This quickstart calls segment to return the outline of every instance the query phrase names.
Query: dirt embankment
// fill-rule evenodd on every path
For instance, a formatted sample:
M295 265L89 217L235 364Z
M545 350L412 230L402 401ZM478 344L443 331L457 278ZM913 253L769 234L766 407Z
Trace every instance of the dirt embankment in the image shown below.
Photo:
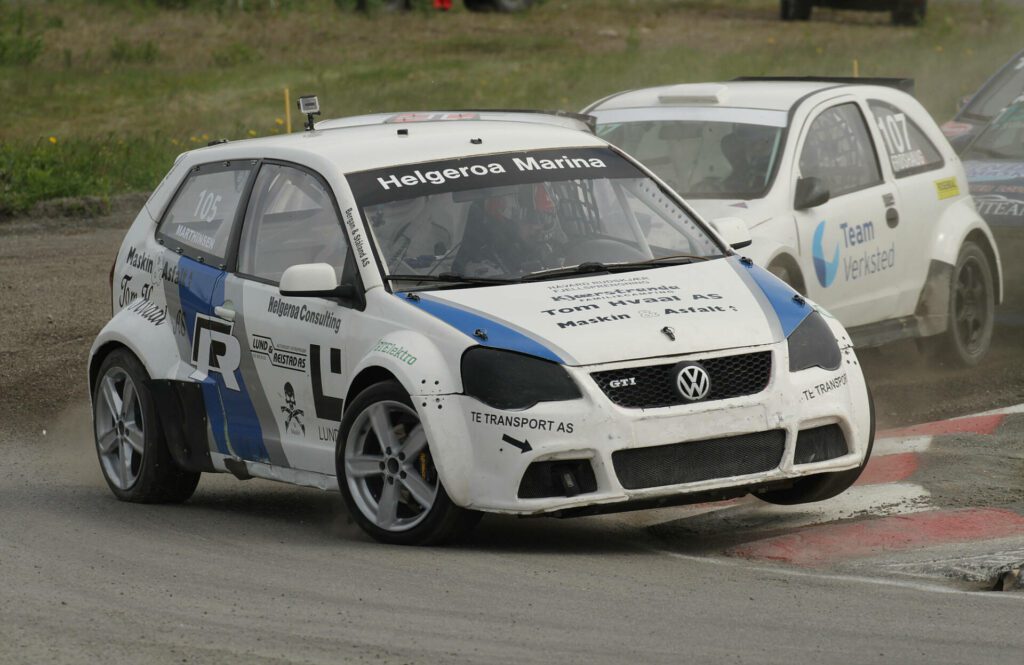
M69 401L87 399L86 360L91 343L110 315L109 271L125 231L146 198L134 194L113 200L108 213L93 217L60 215L66 208L49 206L35 215L0 223L0 431L40 431ZM861 353L863 365L876 399L879 427L890 427L951 417L1024 402L1024 334L1020 330L998 329L992 353L980 367L969 370L927 365L910 341Z

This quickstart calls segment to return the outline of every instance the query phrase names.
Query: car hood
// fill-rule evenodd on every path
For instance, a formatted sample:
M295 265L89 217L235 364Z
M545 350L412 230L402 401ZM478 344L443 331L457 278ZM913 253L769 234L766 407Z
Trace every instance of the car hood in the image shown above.
M590 365L639 359L764 345L783 340L811 310L810 306L793 300L793 291L762 269L742 263L736 256L721 259L621 273L481 288L468 288L397 294L409 303L442 320L480 344L526 353L571 365Z
M709 222L715 219L727 217L733 217L741 219L752 229L771 219L774 214L764 199L746 200L724 199L686 199L687 203L705 220Z
M992 227L1024 227L1024 162L1001 160L972 160L963 162L972 195L979 213Z

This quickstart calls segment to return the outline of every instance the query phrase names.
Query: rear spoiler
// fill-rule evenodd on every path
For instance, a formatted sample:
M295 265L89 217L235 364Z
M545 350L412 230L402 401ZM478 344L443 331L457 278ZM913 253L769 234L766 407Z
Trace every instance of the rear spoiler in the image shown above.
M915 81L911 78L861 77L800 76L770 76L764 77L746 76L733 79L735 81L770 81L793 82L812 82L833 83L847 85L878 85L897 89L914 97L915 91Z

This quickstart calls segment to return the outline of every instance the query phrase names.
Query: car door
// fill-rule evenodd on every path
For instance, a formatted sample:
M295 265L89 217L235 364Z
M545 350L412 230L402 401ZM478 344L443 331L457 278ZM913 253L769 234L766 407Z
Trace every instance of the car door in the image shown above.
M239 224L242 206L252 181L256 164L250 160L209 163L194 167L182 183L160 221L155 237L166 249L159 268L169 317L173 317L173 329L182 361L193 368L188 378L201 384L212 452L245 459L262 459L266 457L259 423L255 417L246 378L239 373L240 343L225 295L226 268Z
M798 144L794 178L794 202L801 178L817 178L828 190L830 198L824 203L795 210L805 282L809 296L829 309L847 326L857 326L892 318L900 290L893 280L898 259L895 239L885 221L887 208L894 200L894 188L884 179L863 111L852 97L815 110L805 124Z
M238 337L242 342L241 371L251 385L260 386L253 396L270 462L276 465L333 475L335 443L348 379L344 340L354 315L353 305L326 298L283 297L277 288L283 273L289 266L313 263L330 263L342 283L358 284L357 270L329 187L320 175L292 164L263 162L256 179L240 237L236 273L227 277L226 292L233 297Z
M887 221L897 238L901 295L896 314L902 316L913 314L926 280L931 257L925 249L928 239L933 237L944 208L966 187L966 183L958 182L954 172L945 168L945 161L937 148L906 111L887 101L869 99L868 106L880 139L878 145L890 178L894 180L897 204L893 212L887 211ZM916 247L923 251L909 251Z

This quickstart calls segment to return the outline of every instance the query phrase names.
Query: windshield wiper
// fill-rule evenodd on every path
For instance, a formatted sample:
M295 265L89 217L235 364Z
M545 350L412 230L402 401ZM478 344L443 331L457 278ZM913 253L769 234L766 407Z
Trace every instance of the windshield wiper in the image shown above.
M598 273L613 273L628 270L651 268L658 267L663 264L678 265L688 263L696 260L705 261L712 257L708 257L684 254L676 254L638 261L605 263L599 262L586 262L576 265L530 273L523 276L521 280L525 282L543 280L574 275L584 275Z
M454 273L442 273L435 275L397 274L388 274L384 277L389 280L398 280L428 282L461 283L483 285L492 285L511 284L518 283L519 279L492 278L467 276Z

